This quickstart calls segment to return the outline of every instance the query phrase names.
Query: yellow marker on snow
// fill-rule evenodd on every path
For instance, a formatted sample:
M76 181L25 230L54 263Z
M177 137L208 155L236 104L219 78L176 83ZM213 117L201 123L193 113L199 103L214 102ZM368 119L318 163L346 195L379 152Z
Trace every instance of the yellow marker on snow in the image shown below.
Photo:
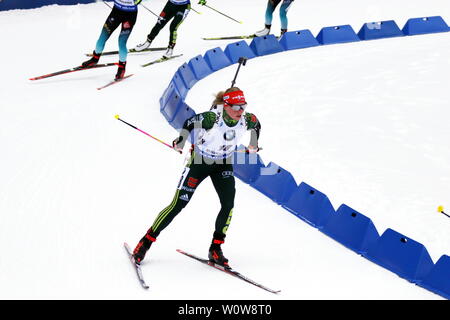
M119 115L117 113L115 116L116 119L119 119Z

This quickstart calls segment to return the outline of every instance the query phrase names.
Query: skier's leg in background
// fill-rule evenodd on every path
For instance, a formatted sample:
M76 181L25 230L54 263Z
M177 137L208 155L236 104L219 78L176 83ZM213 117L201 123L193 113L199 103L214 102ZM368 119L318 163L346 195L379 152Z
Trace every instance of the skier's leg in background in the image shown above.
M280 13L279 11L280 16L281 32L281 37L286 31L287 33L288 26L288 22L287 13L293 1L294 0L284 0L281 6L280 7Z
M279 2L279 0L268 0L266 9L265 14L265 25L264 29L255 32L255 36L264 36L269 34L270 32L273 17L273 13L276 7Z
M107 18L103 26L99 37L96 43L96 45L91 58L89 60L82 62L82 66L86 67L89 66L93 66L97 64L100 58L105 46L106 42L114 31L120 24L120 11L114 7L111 12Z
M128 51L127 46L127 42L130 35L136 22L137 14L137 12L135 13L128 14L129 18L122 22L122 26L121 31L118 38L119 54L119 60L122 61L126 61L127 59Z
M123 20L120 34L118 38L119 53L119 57L118 68L115 78L117 80L124 78L128 51L126 44L135 24L137 16L137 11L135 12L127 13L123 13Z
M111 35L120 24L121 22L121 14L120 10L114 7L103 25L101 33L96 43L95 51L97 54L101 54L103 52L106 42L110 37Z
M189 13L190 9L190 5L186 5L184 6L178 6L180 7L176 13L170 25L170 32L169 43L168 47L172 48L175 46L177 38L177 31L182 22L184 21Z

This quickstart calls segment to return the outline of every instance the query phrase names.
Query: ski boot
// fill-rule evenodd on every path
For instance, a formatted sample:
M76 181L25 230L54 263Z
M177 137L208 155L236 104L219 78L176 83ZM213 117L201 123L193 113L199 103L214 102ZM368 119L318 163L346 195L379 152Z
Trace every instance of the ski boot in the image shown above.
M115 78L116 81L123 79L125 72L126 62L119 61L118 65L118 69Z
M89 60L83 62L82 65L84 67L86 67L95 66L99 61L101 54L97 54L94 49L92 56Z
M208 257L209 261L226 268L230 268L228 262L228 258L224 257L223 253L221 249L221 244L225 243L224 242L225 235L215 232L213 238L212 242L209 249Z
M156 241L156 237L152 235L152 231L153 230L149 229L146 234L139 242L133 252L133 257L136 263L139 265L144 258L146 253L149 249L151 247L152 243Z
M163 58L167 59L171 57L172 57L173 53L174 44L170 44L167 48L166 52L163 56Z
M263 29L259 31L255 32L255 36L258 37L265 36L269 34L270 32L271 25L268 25L266 24L264 29Z
M136 52L139 52L143 50L147 49L151 46L152 40L149 40L147 37L147 39L144 43L140 44L139 44L134 48Z

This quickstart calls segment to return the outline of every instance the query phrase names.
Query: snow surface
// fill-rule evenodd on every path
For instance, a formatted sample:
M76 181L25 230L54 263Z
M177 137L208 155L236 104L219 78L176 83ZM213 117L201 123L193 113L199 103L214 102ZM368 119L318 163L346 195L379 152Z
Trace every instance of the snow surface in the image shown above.
M311 227L238 179L235 209L224 250L234 267L251 278L282 292L276 296L189 260L175 251L177 247L202 256L207 253L219 204L209 179L203 183L188 206L159 237L142 266L150 291L142 290L122 246L124 240L134 246L161 210L171 201L185 158L115 119L114 114L169 143L177 134L159 112L159 99L177 68L185 61L214 47L226 48L227 41L202 41L201 37L249 34L262 28L266 1L211 1L207 3L245 22L240 25L206 8L194 5L202 14L191 12L179 30L176 51L184 57L143 69L139 65L159 57L161 53L129 55L127 73L136 73L132 78L99 92L95 89L112 79L116 68L85 71L34 82L27 78L78 65L92 49L110 9L101 3L72 6L49 6L37 9L0 12L2 31L0 106L1 110L0 141L1 148L0 187L0 299L387 299L443 299L362 258ZM295 50L249 60L236 82L246 92L250 112L254 112L262 122L261 156L266 163L273 161L292 173L299 184L302 180L328 195L336 210L342 202L370 217L381 234L388 226L425 245L435 263L442 254L450 254L450 220L435 210L439 204L449 208L450 182L449 112L450 32ZM394 19L401 28L409 18L439 15L450 22L449 0L388 0L366 1L347 0L295 1L289 13L289 30L310 29L315 36L325 26L351 24L356 32L366 22ZM198 82L188 95L186 102L198 112L208 109L214 93L229 86L237 65L232 65ZM144 40L156 18L141 7L137 23L128 43L130 48ZM164 5L164 0L143 1L145 6L158 13ZM166 46L168 39L168 26L155 41L154 46ZM118 30L106 45L106 50L116 50ZM273 32L279 34L278 8L274 15ZM114 62L117 57L103 57L101 62Z

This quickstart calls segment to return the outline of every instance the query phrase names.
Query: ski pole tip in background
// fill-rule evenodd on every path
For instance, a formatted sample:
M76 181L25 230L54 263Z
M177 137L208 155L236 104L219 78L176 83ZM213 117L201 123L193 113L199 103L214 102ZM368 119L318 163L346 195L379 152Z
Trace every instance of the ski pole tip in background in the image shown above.
M115 116L116 119L119 119L119 115L117 113Z
M450 215L444 212L444 207L442 206L438 206L437 210L440 214L441 213L446 216L450 218Z

